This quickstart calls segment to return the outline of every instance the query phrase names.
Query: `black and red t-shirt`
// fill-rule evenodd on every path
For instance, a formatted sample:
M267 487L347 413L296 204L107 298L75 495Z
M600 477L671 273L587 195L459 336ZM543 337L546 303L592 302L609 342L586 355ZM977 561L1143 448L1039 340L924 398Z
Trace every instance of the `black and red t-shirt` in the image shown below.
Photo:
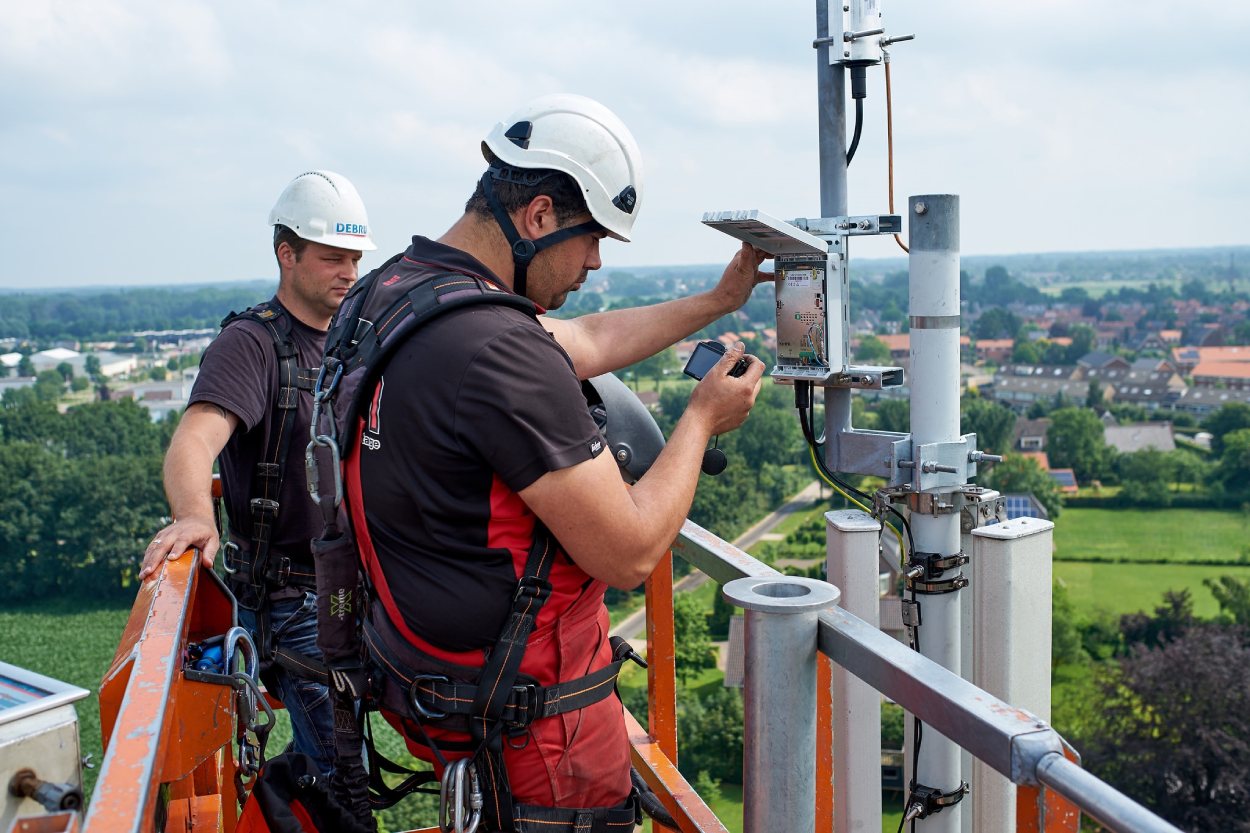
M265 455L267 430L277 430L273 423L279 385L278 361L273 339L267 326L249 319L239 319L228 325L206 349L188 404L202 402L215 404L235 415L241 423L218 457L225 505L236 541L246 546L250 532L249 504L257 464ZM310 540L322 532L323 519L307 493L303 451L311 418L312 394L301 389L294 424L297 433L291 438L279 499L279 517L272 534L271 550L300 563L311 564ZM299 368L319 368L327 333L308 326L287 313ZM276 298L268 303L275 308L281 308Z
M387 586L382 598L397 626L448 652L476 651L494 644L506 619L512 595L532 542L535 516L516 494L545 474L584 462L602 453L605 443L589 412L570 358L541 324L518 309L484 303L439 316L414 332L391 356L373 393L359 447L359 495L376 559ZM480 262L461 251L418 236L396 268L434 273L462 272L499 283ZM553 594L539 617L539 628L555 619L583 593L604 590L562 552L551 571Z

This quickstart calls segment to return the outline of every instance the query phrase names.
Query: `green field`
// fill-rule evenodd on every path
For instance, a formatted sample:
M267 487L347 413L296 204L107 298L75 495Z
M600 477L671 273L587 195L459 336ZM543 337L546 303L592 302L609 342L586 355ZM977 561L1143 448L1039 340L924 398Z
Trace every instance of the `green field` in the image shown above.
M93 695L76 705L79 722L80 745L84 755L90 754L97 768L102 756L98 697L99 683L114 655L129 613L129 605L94 606L82 601L72 603L59 601L35 606L12 607L0 612L0 660L16 665L89 690ZM85 793L89 795L99 768L83 771Z
M1218 606L1208 589L1202 583L1204 579L1230 574L1250 580L1250 567L1199 566L1195 565L1114 564L1055 562L1054 576L1066 586L1072 603L1079 612L1102 609L1115 614L1143 611L1149 613L1161 604L1163 592L1189 589L1193 601L1195 616L1208 619L1218 613Z
M1165 561L1177 563L1191 561L1226 561L1232 563L1250 564L1250 535L1250 515L1239 511L1160 509L1105 509L1067 508L1055 524L1055 550L1057 559L1093 559L1115 561Z

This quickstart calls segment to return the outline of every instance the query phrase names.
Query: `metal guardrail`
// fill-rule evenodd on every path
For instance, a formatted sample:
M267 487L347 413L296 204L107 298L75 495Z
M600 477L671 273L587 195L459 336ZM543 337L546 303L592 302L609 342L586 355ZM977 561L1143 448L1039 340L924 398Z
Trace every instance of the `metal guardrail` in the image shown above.
M1066 758L1063 737L1038 717L1003 701L917 653L857 617L837 608L819 614L818 650L1015 783L1027 787L1043 786L1055 791L1114 833L1182 833L1177 828ZM688 520L672 551L722 585L742 577L778 577L782 574Z
M145 583L101 692L106 755L85 830L151 830L159 813L176 826L231 830L234 824L233 758L230 745L233 697L229 690L183 679L177 671L186 641L222 631L232 619L229 600L188 557L164 566L158 581ZM1180 833L1176 828L1066 758L1064 740L1042 720L983 691L840 608L818 614L817 650L884 694L1026 790L1033 788L1040 817L1045 817L1057 794L1115 833ZM649 622L649 653L665 673L651 675L652 723L650 734L632 723L635 759L685 831L715 831L724 829L675 770L676 735L673 711L671 584L650 588L656 609L667 596L669 614ZM688 520L672 551L723 585L738 578L783 578L782 574ZM1052 829L1049 823L1022 824L1019 831ZM170 788L164 799L157 799L162 784Z

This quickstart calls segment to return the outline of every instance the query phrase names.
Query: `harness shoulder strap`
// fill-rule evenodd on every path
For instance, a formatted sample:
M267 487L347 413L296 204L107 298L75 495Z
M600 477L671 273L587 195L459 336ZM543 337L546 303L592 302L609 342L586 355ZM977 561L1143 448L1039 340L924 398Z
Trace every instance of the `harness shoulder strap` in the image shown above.
M280 498L285 470L295 428L300 388L312 388L309 376L300 372L295 344L291 336L292 326L289 313L278 304L266 302L252 307L242 313L232 313L222 321L223 329L239 320L249 320L260 324L270 336L277 357L278 387L273 405L274 411L265 424L264 452L255 469L248 501L252 552L245 562L245 582L262 595L267 583L282 585L290 579L290 562L277 565L277 569L270 570L269 548L281 507Z
M403 256L398 255L360 280L346 297L327 336L326 347L314 395L314 430L335 444L335 477L342 476L337 463L337 438L355 437L361 408L392 352L418 329L430 321L458 309L483 303L510 306L536 317L536 309L531 301L503 290L478 277L457 273L422 275L396 266ZM513 614L485 672L492 673L496 692L483 695L482 709L491 717L481 722L483 737L489 732L497 748L501 716L510 696L525 646L539 609L551 591L546 578L556 551L550 536L542 529L513 602ZM352 565L326 565L320 557L317 562L319 608L318 639L332 678L359 675L362 650L358 618L325 616L320 600L353 585L360 562L358 547L345 541L353 531L339 528L337 506L325 492L317 495L325 520L325 529L313 551L352 552ZM335 789L352 807L365 811L360 781L365 772L360 756L360 735L350 719L353 708L351 694L356 685L331 685L336 718L336 758ZM502 791L508 808L501 816L511 828L512 808L505 781ZM309 459L310 485L318 465L314 457ZM367 527L353 530L362 541L368 540ZM415 788L415 782L397 792ZM491 688L480 684L479 693Z

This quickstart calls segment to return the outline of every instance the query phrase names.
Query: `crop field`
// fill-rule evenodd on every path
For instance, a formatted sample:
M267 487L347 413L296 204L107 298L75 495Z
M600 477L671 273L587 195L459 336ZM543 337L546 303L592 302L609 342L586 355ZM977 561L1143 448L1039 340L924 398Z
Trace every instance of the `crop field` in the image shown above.
M1164 591L1189 589L1193 603L1195 615L1201 618L1211 618L1220 611L1215 599L1203 584L1204 579L1230 574L1250 580L1250 567L1215 566L1174 564L1125 564L1054 562L1054 576L1066 586L1073 605L1080 611L1104 610L1116 614L1142 611L1153 614L1154 609L1160 605Z
M1085 559L1130 562L1134 561L1183 563L1188 562L1219 562L1250 565L1250 514L1238 511L1159 509L1104 509L1068 508L1063 511L1056 524L1055 533L1056 560Z

